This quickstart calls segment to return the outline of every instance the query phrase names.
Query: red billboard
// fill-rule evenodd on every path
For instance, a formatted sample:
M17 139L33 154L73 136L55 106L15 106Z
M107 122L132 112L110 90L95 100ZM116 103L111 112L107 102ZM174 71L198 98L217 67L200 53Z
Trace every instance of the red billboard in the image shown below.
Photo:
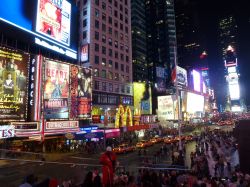
M91 118L91 106L92 95L91 74L91 70L87 68L80 68L82 67L72 65L71 68L71 103L70 118L73 119L80 119Z

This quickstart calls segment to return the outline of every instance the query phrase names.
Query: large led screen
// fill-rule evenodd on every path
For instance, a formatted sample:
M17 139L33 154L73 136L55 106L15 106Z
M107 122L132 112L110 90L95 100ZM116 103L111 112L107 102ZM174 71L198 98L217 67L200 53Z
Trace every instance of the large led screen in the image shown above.
M90 69L72 65L71 68L71 103L70 118L72 119L76 119L91 118L91 104L92 96L91 71Z
M136 115L141 114L152 114L152 110L151 93L151 88L149 84L136 82L134 84L133 82L134 98L134 110Z
M204 110L204 96L196 94L189 92L187 94L187 112L191 114L193 114L197 112L203 112Z
M198 71L194 70L192 71L193 77L193 82L194 90L198 92L201 92L201 75Z
M11 120L20 121L26 120L27 114L27 90L28 81L29 55L25 53L5 48L0 47L0 120L3 121Z
M186 87L187 85L187 71L185 69L178 66L177 67L177 81L178 85L180 85Z
M44 115L45 119L62 119L69 118L69 108L68 104L69 94L69 65L58 62L57 62L44 58L45 71L44 76Z
M77 33L77 8L71 0L29 0L1 0L0 13L0 25L1 31L4 35L17 40L17 42L21 41L32 45L34 43L38 45L75 59L77 58L77 40L78 36L70 33Z
M233 100L238 100L240 97L240 91L239 84L235 83L237 84L229 84L229 88L230 98Z
M64 0L38 0L37 16L36 25L36 31L41 33L49 37L69 46L70 42L70 29L71 9L71 5L68 1Z

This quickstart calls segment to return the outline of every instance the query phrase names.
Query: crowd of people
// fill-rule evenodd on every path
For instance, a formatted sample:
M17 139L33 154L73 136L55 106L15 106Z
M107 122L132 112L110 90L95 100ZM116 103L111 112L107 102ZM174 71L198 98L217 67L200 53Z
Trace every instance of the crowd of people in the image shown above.
M144 162L144 166L133 172L127 172L123 169L117 167L117 160L116 156L112 151L112 147L107 147L107 151L100 156L100 164L102 165L102 169L95 169L87 173L81 185L73 185L72 181L64 181L60 186L67 187L144 187L178 187L182 186L187 187L236 187L246 187L250 186L250 175L240 172L238 165L239 163L233 158L237 149L235 145L235 141L231 133L224 132L206 131L196 138L196 146L194 151L190 155L191 165L190 169L183 168L184 162L184 151L178 152L177 156L173 154L178 151L178 144L170 146L169 150L163 146L159 152L160 157L172 155L172 165L169 167L162 168L153 167L157 162L148 164ZM49 187L59 186L53 178L52 180L47 183ZM174 168L176 164L181 166ZM147 153L141 152L142 155Z

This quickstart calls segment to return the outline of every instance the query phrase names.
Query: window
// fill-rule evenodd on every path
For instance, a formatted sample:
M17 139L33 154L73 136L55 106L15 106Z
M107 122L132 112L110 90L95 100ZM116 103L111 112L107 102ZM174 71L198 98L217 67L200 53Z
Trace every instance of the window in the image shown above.
M97 20L95 20L95 28L99 29L99 21Z
M129 73L129 66L126 66L126 73Z
M113 74L110 70L108 73L108 79L112 79L111 80L113 79Z
M115 73L114 78L114 80L119 81L119 74L117 73Z
M118 92L119 94L119 87L116 83L114 86L114 89L117 94Z
M128 5L128 1L126 0L125 1L125 5Z
M87 14L87 9L83 9L83 16L86 16Z
M126 76L126 82L129 82L129 76Z
M113 84L111 83L109 83L109 92L113 92Z
M121 92L124 93L125 93L125 86L123 84L121 87Z
M95 56L95 64L99 64L99 56Z
M109 3L112 3L112 0L109 0Z
M102 35L102 42L105 43L106 43L106 36L104 35Z
M100 82L99 81L95 81L94 84L94 88L97 90L99 90Z
M114 3L115 7L118 7L118 2L116 0Z
M83 31L83 40L87 38L87 31Z
M109 38L108 42L111 47L112 45L112 40L113 39Z
M102 58L102 66L106 66L106 58Z
M125 80L125 79L124 75L121 75L121 81L124 82Z
M125 50L128 54L129 50L128 46L125 46Z
M125 32L128 33L128 28L129 27L125 26Z
M129 18L125 17L125 23L128 24L128 19Z
M106 70L102 70L101 72L101 76L102 78L106 78Z
M130 87L128 85L126 90L127 94L130 94Z
M95 4L99 6L99 0L95 0Z
M118 42L116 40L115 43L114 43L116 48L118 48Z
M128 15L128 10L129 9L125 8L125 14Z
M120 6L120 11L123 11L123 7L121 3Z
M124 24L120 23L120 28L123 32L123 25Z
M102 54L106 54L106 47L102 46Z
M95 31L95 39L98 40L99 40L99 32Z
M114 12L115 17L118 17L118 11L116 9Z
M122 50L124 50L124 45L122 44L120 44L120 50L124 51Z
M126 56L126 62L129 62L129 58L130 57Z
M98 17L99 17L99 10L97 9L95 9L95 16Z
M113 28L109 27L109 34L112 35L112 29Z
M112 17L109 16L109 21L108 19L110 25L111 23L112 25Z
M106 3L104 2L102 2L102 9L105 10L106 10Z
M96 44L95 42L95 51L98 52L99 52L99 44Z
M124 60L124 54L120 54L120 58L123 62Z
M104 24L102 24L102 31L105 32L106 32L106 25Z
M118 67L118 62L115 62L115 68L117 71Z
M123 40L124 38L123 34L120 34L120 40Z
M121 71L124 71L124 66L125 65L121 64Z
M85 27L87 26L87 19L84 19L82 22L82 26Z
M98 77L99 75L99 71L96 67L94 70L94 77Z
M116 19L114 22L114 25L117 29L118 27L118 21Z
M118 38L118 31L116 29L114 33L115 33L115 38Z
M118 59L118 53L119 52L115 51L115 58Z
M112 14L112 7L110 6L109 5L108 10L110 14L111 16Z
M128 43L128 36L126 34L125 38L125 42Z
M102 82L102 91L106 91L106 82Z
M112 57L112 49L109 49L109 56Z
M103 13L102 16L102 20L105 21L106 21L106 14Z
M112 68L113 64L112 60L109 60L109 67Z
M123 16L124 15L120 14L120 20L123 21Z

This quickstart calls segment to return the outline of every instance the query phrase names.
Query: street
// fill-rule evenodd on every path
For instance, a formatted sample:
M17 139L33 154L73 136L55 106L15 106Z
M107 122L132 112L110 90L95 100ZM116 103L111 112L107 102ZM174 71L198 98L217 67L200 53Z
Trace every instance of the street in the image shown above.
M63 155L59 160L53 162L47 161L50 163L41 164L40 161L36 163L37 162L11 161L11 165L6 165L0 168L0 180L1 184L5 184L6 187L19 186L26 175L33 174L38 177L38 181L41 181L47 178L55 178L59 180L59 182L72 179L78 183L82 183L87 172L95 168L99 168L100 173L101 171L101 167L99 164L99 160L100 154L86 155L88 154L72 154ZM129 153L118 155L118 161L121 168L125 167L127 172L128 171L133 173L137 172L138 168L141 164L143 160L143 156L139 157L138 150L131 153ZM159 143L147 148L147 152L146 157L149 159L153 158L154 154L159 150L163 143ZM187 143L187 148L186 159L187 165L190 165L189 156L190 152L195 148L194 142ZM171 164L171 157L169 153L169 156L161 159L160 163L166 166Z

